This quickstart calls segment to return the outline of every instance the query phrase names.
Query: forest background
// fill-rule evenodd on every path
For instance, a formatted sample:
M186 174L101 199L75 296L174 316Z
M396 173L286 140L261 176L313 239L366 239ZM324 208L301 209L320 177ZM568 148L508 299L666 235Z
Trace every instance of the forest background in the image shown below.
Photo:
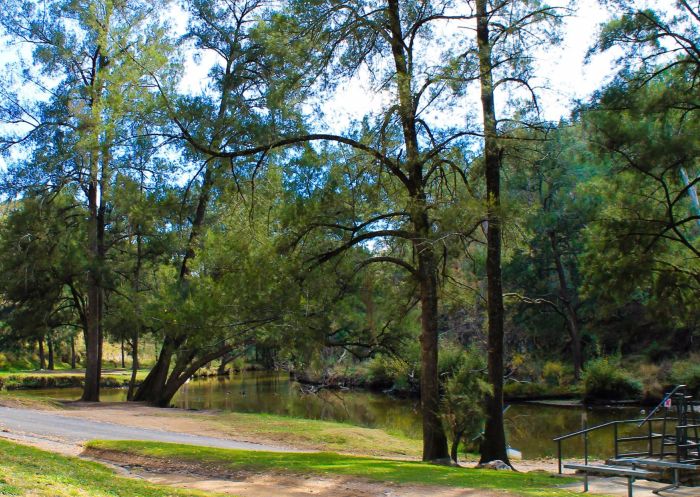
M587 51L590 59L603 52L614 62L599 88L562 119L550 120L556 103L542 86L542 74L577 4L550 6L537 0L414 1L302 0L280 3L252 0L161 2L76 0L40 2L6 1L0 20L7 44L19 58L7 62L0 91L1 146L5 156L0 252L2 305L1 368L84 366L84 401L99 401L105 341L120 344L132 370L128 398L166 407L179 388L204 367L245 359L326 385L341 382L421 394L424 460L446 459L448 437L457 442L483 429L482 460L506 459L502 412L504 396L583 395L590 399L656 398L667 384L681 382L700 389L700 367L697 360L700 210L697 130L700 4L679 0L662 9L629 0L603 1L610 14ZM352 94L355 118L334 115L340 91L360 86ZM136 380L140 367L149 369L144 381Z

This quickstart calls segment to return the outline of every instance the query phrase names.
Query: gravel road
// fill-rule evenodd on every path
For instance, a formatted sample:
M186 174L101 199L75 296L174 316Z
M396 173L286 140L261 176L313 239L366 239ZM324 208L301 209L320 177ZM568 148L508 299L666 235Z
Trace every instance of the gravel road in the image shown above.
M73 445L79 445L87 441L96 439L107 440L140 440L166 442L222 448L282 452L287 452L291 449L267 445L235 441L211 437L178 433L173 431L131 427L113 423L93 421L62 416L54 411L45 411L0 407L0 436L17 439L17 438L36 439Z

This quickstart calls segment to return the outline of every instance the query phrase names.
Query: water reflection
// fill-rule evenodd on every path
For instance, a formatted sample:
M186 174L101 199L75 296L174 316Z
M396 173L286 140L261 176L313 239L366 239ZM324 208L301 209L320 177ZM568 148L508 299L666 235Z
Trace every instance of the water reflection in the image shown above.
M184 386L173 400L174 406L186 409L219 409L240 412L279 414L312 419L332 420L370 427L378 427L415 438L421 438L421 419L417 400L395 398L384 394L361 391L338 391L322 390L314 394L304 393L300 385L284 374L253 372L244 372L231 377L193 380ZM615 409L592 409L526 404L514 404L508 410L505 416L508 441L511 446L520 450L525 458L556 456L556 445L551 441L555 436L615 420L639 418L639 408ZM593 456L612 456L613 430L609 428L590 435L589 450ZM578 438L564 442L563 455L581 457L583 453L583 438ZM79 398L81 392L77 389L41 390L42 395L58 398ZM102 401L124 401L126 394L125 389L102 389ZM633 427L626 427L620 433L631 433ZM647 446L636 444L639 449Z

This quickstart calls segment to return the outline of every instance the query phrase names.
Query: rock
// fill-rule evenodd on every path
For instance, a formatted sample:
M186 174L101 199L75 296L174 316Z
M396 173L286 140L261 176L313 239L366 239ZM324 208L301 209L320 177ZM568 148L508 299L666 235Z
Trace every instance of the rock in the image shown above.
M512 471L512 468L501 460L496 460L485 463L479 464L476 468L482 469L503 470Z

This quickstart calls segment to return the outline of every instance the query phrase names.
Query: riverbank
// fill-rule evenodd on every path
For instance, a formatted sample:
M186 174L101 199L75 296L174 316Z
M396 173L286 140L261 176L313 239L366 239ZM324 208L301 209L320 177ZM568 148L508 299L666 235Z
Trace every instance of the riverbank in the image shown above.
M85 371L79 368L74 370L38 370L34 371L0 372L0 390L30 390L52 388L83 388ZM116 388L128 386L132 372L127 369L103 369L101 379L101 386L105 388ZM146 369L137 371L136 383L140 384L148 373Z

